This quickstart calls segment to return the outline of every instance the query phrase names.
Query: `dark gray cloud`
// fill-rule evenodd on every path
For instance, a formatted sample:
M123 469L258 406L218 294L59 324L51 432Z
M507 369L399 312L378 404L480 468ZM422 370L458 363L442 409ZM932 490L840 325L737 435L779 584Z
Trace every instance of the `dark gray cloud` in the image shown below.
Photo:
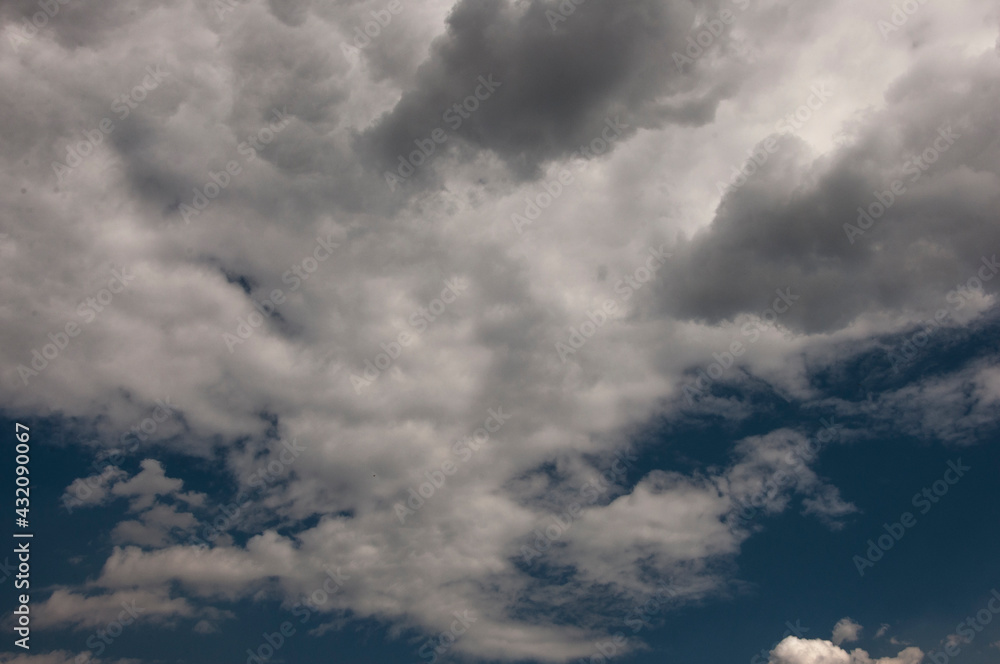
M35 37L34 28L51 35L63 48L70 49L101 46L118 31L143 20L157 7L168 6L172 4L166 0L150 3L143 3L131 0L94 6L81 2L66 1L42 4L36 0L13 0L0 6L0 18L18 28L18 33L31 40Z
M475 92L478 76L492 76L502 86L454 131L470 147L495 153L522 178L534 175L540 163L567 156L600 136L606 119L618 117L629 126L629 136L639 127L660 127L669 122L697 125L712 120L717 104L735 89L735 77L728 75L716 78L705 90L699 88L698 69L681 74L671 55L683 51L694 20L694 7L686 3L667 3L660 0L623 0L615 3L583 2L569 14L559 13L560 3L536 0L516 5L504 0L466 0L457 4L448 18L448 32L437 40L411 87L396 106L364 136L361 144L373 150L381 167L396 166L398 155L412 152L415 139L425 138L433 128L449 126L441 119L448 108ZM720 48L725 35L712 47Z
M1000 90L1000 61L993 53L972 62L954 60L922 64L897 82L886 94L887 107L860 120L849 143L819 158L811 157L800 138L778 136L776 152L740 187L723 197L711 226L688 240L682 240L659 293L664 312L713 323L765 310L774 298L774 290L789 288L801 298L780 320L790 327L810 331L841 329L861 314L943 306L945 295L977 273L981 257L1000 253L1000 152L996 151L1000 122L996 104ZM888 204L881 216L858 223L860 207L879 215L879 197Z

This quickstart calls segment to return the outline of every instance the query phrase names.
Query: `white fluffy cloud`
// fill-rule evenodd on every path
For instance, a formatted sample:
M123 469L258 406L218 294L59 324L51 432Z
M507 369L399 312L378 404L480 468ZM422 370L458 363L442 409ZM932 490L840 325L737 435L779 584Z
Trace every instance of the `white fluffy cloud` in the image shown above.
M923 651L914 647L906 648L894 657L872 659L866 651L858 649L849 652L826 640L814 639L805 639L789 636L772 651L768 664L920 664L923 658Z

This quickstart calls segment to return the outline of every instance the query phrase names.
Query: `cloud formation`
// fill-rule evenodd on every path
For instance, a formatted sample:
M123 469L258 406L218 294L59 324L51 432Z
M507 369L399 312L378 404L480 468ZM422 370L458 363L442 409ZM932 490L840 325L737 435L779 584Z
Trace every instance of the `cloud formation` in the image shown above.
M839 646L844 643L848 643L858 641L863 628L862 626L848 617L839 620L834 627L831 639L834 645Z
M823 396L812 376L934 314L958 285L984 279L951 324L962 327L993 305L994 282L978 276L999 245L996 91L1000 76L993 5L969 0L934 9L885 40L876 31L877 8L855 0L812 6L735 2L738 18L690 67L676 68L673 57L721 8L717 2L584 2L564 21L550 22L553 0L408 4L381 36L348 57L330 35L350 40L371 11L369 4L244 2L219 16L209 3L66 3L45 28L23 41L9 38L38 8L27 0L3 4L0 79L5 130L0 137L0 275L5 287L0 395L9 414L58 417L71 433L94 433L96 454L114 451L137 425L147 447L124 454L141 468L78 479L66 491L95 508L126 497L130 515L111 529L99 576L82 586L56 589L39 615L48 627L83 628L107 617L121 598L140 597L163 625L187 619L203 634L216 628L215 601L277 599L287 608L338 574L345 578L322 612L375 619L401 633L439 634L464 610L478 618L453 651L473 657L561 662L592 654L589 639L604 636L608 615L670 582L679 605L724 597L737 579L740 549L762 526L738 518L747 503L765 517L795 510L835 528L858 509L818 473L806 433L782 429L717 442L723 452L711 463L612 470L623 449L641 455L688 441L636 442L649 424L704 415L736 423L751 416L755 391L772 390L801 401ZM881 394L886 421L922 436L971 432L993 417L999 390L995 368L986 361ZM843 627L837 642L785 640L772 664L869 661L839 648L852 634ZM383 174L430 137L437 151L399 190L390 190ZM168 459L183 458L224 477L211 497L195 492ZM776 150L743 185L721 194L717 186L772 137ZM902 177L905 189L861 235L846 230ZM777 127L827 81L833 94L806 124ZM444 115L482 87L481 75L500 84L454 129ZM717 361L722 371L705 397L686 404L682 388ZM202 550L188 540L235 505L225 533ZM624 129L601 155L582 153L611 121ZM761 320L780 288L799 298L773 320ZM403 524L394 508L427 485L432 489ZM141 427L167 394L177 403L169 420ZM524 233L511 220L534 204L537 217ZM480 441L497 408L511 417ZM585 338L569 359L556 344ZM851 413L859 404L827 399L824 404ZM740 44L754 44L758 65L739 53ZM651 250L666 256L657 271L647 267ZM917 662L912 648L885 662Z
M919 664L923 658L923 652L918 648L912 647L904 649L897 656L873 659L865 650L857 649L849 652L840 648L829 641L816 639L812 640L789 636L772 651L768 664Z

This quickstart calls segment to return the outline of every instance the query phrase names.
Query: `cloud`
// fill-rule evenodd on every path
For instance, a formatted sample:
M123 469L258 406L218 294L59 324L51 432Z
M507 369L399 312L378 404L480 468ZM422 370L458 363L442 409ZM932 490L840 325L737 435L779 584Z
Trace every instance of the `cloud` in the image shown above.
M212 623L206 620L201 620L192 628L195 633L202 634L211 634L219 631L218 627Z
M971 639L967 636L956 634L950 634L944 639L945 647L948 648L960 647L963 645L971 642Z
M827 486L804 465L806 438L793 432L782 431L742 442L733 464L722 472L697 478L655 470L630 489L610 485L592 470L581 469L579 489L560 497L561 504L520 505L499 496L481 497L456 474L441 495L459 494L461 500L434 501L435 495L402 525L391 512L375 511L349 518L329 518L289 539L271 531L251 537L245 548L221 545L205 551L177 545L147 552L135 547L116 548L94 585L111 590L179 583L186 592L204 598L238 599L264 595L281 597L286 603L321 587L334 571L348 579L320 610L331 613L351 612L376 618L407 621L431 632L446 624L453 611L473 611L478 623L454 648L463 652L489 652L502 657L504 640L520 633L528 640L516 649L517 657L537 653L554 662L587 651L579 642L601 629L589 611L572 609L572 604L599 591L612 606L647 592L650 575L668 581L672 596L678 605L721 593L727 588L727 578L719 573L750 533L733 518L739 502L759 492L766 494L770 513L786 508L791 492L809 496ZM532 574L536 559L575 570L574 579L556 586ZM485 573L506 599L498 603L496 590L483 592L473 580ZM780 469L797 479L769 489L765 486ZM534 617L529 623L508 617L530 603ZM584 627L570 628L557 624L571 615ZM448 542L448 554L440 554L440 538ZM454 532L443 529L448 523L462 524ZM607 468L623 468L610 460Z
M198 606L269 597L290 605L329 580L327 567L351 575L324 609L332 621L360 615L430 635L448 628L456 611L473 611L479 620L454 650L469 657L562 661L591 655L591 639L605 635L609 612L671 579L680 605L726 594L742 544L759 528L738 518L744 502L765 516L793 508L836 524L855 509L816 470L804 434L782 430L720 443L718 466L606 475L617 450L632 449L647 424L716 413L735 423L753 414L752 392L776 386L795 399L819 395L812 374L909 325L972 272L997 237L995 136L996 28L982 22L984 2L961 2L935 14L919 44L871 40L872 3L753 4L691 69L676 71L671 56L716 5L632 0L584 3L553 31L546 14L556 2L461 1L415 4L352 64L330 39L351 34L369 8L357 3L243 3L221 22L206 3L63 5L49 27L1 61L5 131L0 136L1 279L4 287L1 399L9 413L42 417L58 412L68 430L94 429L97 453L111 449L169 393L177 414L147 439L166 455L182 455L254 498L209 551L178 545L177 533L240 501L221 488L210 497L184 492L183 478L149 454L133 478L121 471L72 483L92 506L127 497L132 514L112 531L114 547L95 582L59 590L45 606L52 626L75 626L109 618L121 593L140 593L164 620L212 621ZM885 396L908 430L935 436L958 413L967 434L991 416L1000 383L986 366ZM740 391L687 407L680 388L740 334L740 314L760 312L786 286L801 297L725 374ZM477 76L492 74L502 84L460 128L403 194L388 197L382 169L441 122L445 108L472 93ZM842 227L946 121L962 136L854 246ZM806 97L820 73L837 93L747 184L719 199L716 185ZM463 463L404 524L393 511L448 461ZM574 159L579 145L617 115L630 127L601 158ZM132 90L158 62L170 75L123 119L109 101ZM520 556L576 500L581 510L534 567ZM593 321L608 300L618 307L571 360L563 362L554 346ZM465 462L463 445L498 407L513 417ZM293 465L262 487L259 474L296 439L305 448ZM521 235L510 219L543 194L553 199ZM250 150L276 108L291 121L267 143ZM180 212L212 183L220 192L186 225ZM760 45L763 66L751 68L733 51L737 38ZM72 323L81 330L52 358L31 362ZM132 274L125 289L99 308L113 271ZM5 25L38 10L31 2L0 6ZM457 278L469 286L438 314L444 282ZM82 144L93 151L66 175L52 170ZM666 245L670 260L643 281L650 250ZM96 146L85 142L105 116L115 124ZM549 193L564 168L574 176L557 197ZM373 368L377 377L361 391L350 381ZM224 336L251 329L253 334L230 349ZM964 412L968 384L982 404ZM566 571L566 584L546 573L549 564ZM591 501L580 492L587 485L604 489ZM338 244L322 262L316 251Z
M158 588L138 590L123 589L101 594L84 595L65 588L57 588L48 598L37 607L36 626L41 629L63 628L67 627L77 630L82 630L105 627L112 622L119 621L126 625L135 620L164 625L174 625L176 619L202 617L214 620L234 617L231 613L210 607L198 608L183 598L171 598L165 588Z
M195 527L199 523L192 513L177 511L175 506L157 505L142 513L139 520L129 520L120 522L111 533L112 539L116 544L127 543L132 543L148 547L158 547L163 546L172 541L170 535L174 531L187 531Z
M108 465L102 473L74 480L66 489L62 498L64 504L76 504L77 500L81 506L93 506L103 504L110 499L109 487L126 477L127 473L119 468Z
M182 493L183 479L167 478L161 462L155 459L146 459L140 462L141 470L131 478L120 468L108 464L101 474L75 480L66 489L61 501L66 505L91 507L109 502L114 496L131 497L130 512L141 512L150 509L159 497L166 497L181 501L192 507L201 507L204 503L205 495L195 492ZM169 520L165 507L147 513L145 521L158 521ZM179 527L189 522L188 517L181 515L173 518L172 522L164 525Z
M167 478L161 463L154 459L146 459L141 462L141 471L129 480L117 484L112 487L111 493L121 496L134 496L130 509L135 512L150 507L157 496L164 495L169 495L179 491L183 486L183 480Z
M865 417L873 436L889 430L902 431L915 438L941 440L956 446L968 445L975 442L977 433L995 421L1000 410L1000 392L996 386L1000 370L992 357L975 357L943 374L915 377L900 386L887 389L869 403L849 403L834 399L828 401L839 413L849 417ZM984 320L974 320L973 327L980 334L989 335L996 324L991 315ZM952 338L940 338L941 346L947 346L957 342ZM893 380L890 371L884 377L873 371L873 378ZM976 337L964 330L960 338L973 341ZM884 349L877 353L877 357L885 357ZM902 341L897 341L890 345L890 349ZM928 357L935 351L928 349Z
M134 659L122 659L112 660L93 658L89 652L74 654L67 651L57 650L42 654L0 653L0 661L4 664L142 664L142 660Z
M919 62L887 90L885 106L860 117L846 132L842 145L829 153L812 156L802 139L779 135L779 150L744 186L724 196L709 227L677 244L678 259L671 262L659 288L664 313L716 323L765 310L772 291L789 287L802 299L779 319L783 326L814 333L840 330L870 312L933 311L943 305L946 293L976 274L981 256L1000 250L1000 230L989 222L997 205L1000 158L986 147L993 143L1000 127L991 92L1000 84L1000 58L993 52L970 58L928 58ZM849 237L844 224L857 225L860 208L879 205L875 195L896 199L872 226L858 236ZM913 104L914 96L939 77L950 78L952 94L936 97L931 104ZM900 182L904 193L883 195L896 180ZM927 162L914 161L926 153Z
M838 489L822 480L808 465L816 458L818 440L810 440L801 434L788 430L778 430L762 436L751 437L738 442L734 451L745 456L727 475L735 499L743 504L749 504L767 513L776 513L785 509L793 492L803 495L803 513L818 516L833 527L839 527L841 517L857 512L856 506L843 500Z
M839 646L844 643L854 642L859 640L862 629L862 626L846 616L835 624L831 639L834 645Z
M557 11L559 3L545 0L517 3L500 0L476 1L460 0L447 17L447 32L434 42L430 57L423 63L411 88L365 137L387 168L396 168L398 155L412 152L415 140L430 134L434 127L447 127L447 110L473 93L479 76L494 76L501 87L473 113L454 114L457 134L472 153L489 150L522 176L536 177L543 162L566 157L599 136L606 118L618 117L629 127L659 128L667 123L702 124L712 120L717 105L737 87L734 72L703 82L699 76L683 76L673 64L672 53L683 51L695 12L702 4L664 3L652 0L625 0L611 4L585 3L576 6L572 16L553 28L545 13ZM729 38L721 37L716 48Z
M829 641L802 639L790 635L778 645L771 653L769 664L919 664L923 658L923 652L917 648L907 648L894 657L872 659L866 651L859 649L849 652L840 648Z

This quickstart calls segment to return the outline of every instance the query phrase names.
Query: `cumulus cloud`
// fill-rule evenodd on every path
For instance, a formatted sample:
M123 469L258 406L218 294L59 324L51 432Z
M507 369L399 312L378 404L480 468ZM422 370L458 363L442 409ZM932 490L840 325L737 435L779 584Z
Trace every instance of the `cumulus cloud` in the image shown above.
M862 626L847 616L836 623L834 627L831 639L834 645L839 646L844 643L848 643L858 641L862 630Z
M865 650L857 649L849 652L826 640L806 639L790 636L777 645L771 653L769 664L919 664L923 658L923 651L913 647L904 649L897 656L873 659Z
M131 508L134 512L151 506L158 495L168 495L179 491L183 485L183 480L167 478L162 464L156 459L146 459L141 462L142 469L138 474L126 481L118 483L112 487L111 493L116 495L133 497Z
M434 42L430 56L396 107L376 124L367 137L388 168L396 169L398 155L412 152L415 138L429 134L434 127L451 127L470 147L496 154L516 171L533 176L545 161L570 155L600 136L606 118L616 117L633 133L637 127L654 128L669 122L698 125L712 120L717 105L736 89L735 69L704 82L697 76L684 76L672 63L672 53L683 52L697 12L705 10L701 3L665 3L648 0L628 0L611 4L582 3L567 20L551 22L550 15L558 12L558 3L547 0L518 3L501 0L478 2L462 0L449 13L446 34ZM475 92L479 76L495 77L501 87L473 113L447 110ZM728 36L723 36L713 50L721 49Z
M204 503L205 495L197 492L181 493L184 482L180 479L167 477L161 462L155 459L144 459L140 464L141 470L129 479L127 472L113 465L107 465L101 474L75 480L66 489L62 498L63 503L70 506L94 506L108 502L116 496L130 498L130 512L140 512L151 509L159 497L167 497L181 501L193 507L199 507ZM147 520L162 521L168 516L164 509L147 512ZM182 515L167 526L182 526L186 517Z
M983 254L990 258L1000 246L1000 235L995 216L1000 166L995 150L989 150L1000 128L993 98L1000 81L1000 61L994 51L972 59L930 58L921 61L889 88L884 107L861 117L845 133L843 145L829 153L811 156L801 139L779 136L777 152L744 187L724 196L711 225L677 247L678 254L660 288L665 312L715 323L766 309L770 292L790 287L802 299L780 318L782 325L811 332L841 330L866 313L877 312L932 311L942 306L946 293L976 274ZM931 105L911 103L927 81L944 76L952 81L954 93L937 97ZM876 220L857 219L874 204ZM879 282L879 290L864 286Z

